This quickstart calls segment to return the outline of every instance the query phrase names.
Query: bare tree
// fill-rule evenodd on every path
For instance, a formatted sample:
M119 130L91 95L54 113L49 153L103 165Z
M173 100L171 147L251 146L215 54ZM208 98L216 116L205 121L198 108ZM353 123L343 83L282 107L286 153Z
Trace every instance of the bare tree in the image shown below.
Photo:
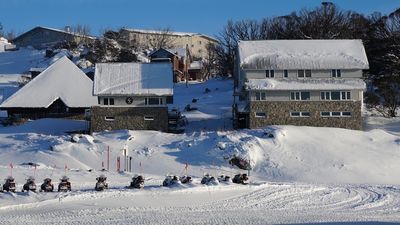
M217 52L216 45L212 43L209 43L206 45L207 55L203 58L202 63L202 72L201 70L202 75L202 79L205 80L209 79L211 77L216 74L217 69L216 64L217 66Z
M149 47L153 49L165 48L169 48L173 47L173 44L175 39L170 28L166 28L155 31L146 35L146 40L148 44L148 48Z
M85 36L90 36L91 34L91 29L89 25L86 25L78 24L76 25L71 27L71 31L74 33L79 34Z

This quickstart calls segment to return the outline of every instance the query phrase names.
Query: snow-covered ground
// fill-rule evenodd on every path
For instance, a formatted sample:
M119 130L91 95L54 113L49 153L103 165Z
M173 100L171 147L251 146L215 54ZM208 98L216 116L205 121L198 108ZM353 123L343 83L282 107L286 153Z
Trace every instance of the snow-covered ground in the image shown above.
M367 116L365 132L342 129L287 126L276 126L255 130L231 130L232 80L216 79L204 83L177 84L174 88L174 107L182 109L188 104L199 109L184 113L190 122L185 134L170 134L153 131L116 131L74 136L74 141L64 131L80 130L88 125L84 122L49 119L33 121L18 127L0 127L0 175L2 179L11 173L10 162L14 167L12 171L20 191L27 176L35 176L39 185L45 177L51 177L56 185L63 174L70 176L73 192L64 194L54 193L0 193L0 224L210 224L261 224L328 223L335 224L400 222L400 152L400 134L399 119L386 119L375 116ZM232 176L242 171L229 165L228 160L233 154L249 159L253 167L251 174L251 185L223 184L212 186L200 185L200 179L205 172L217 176L223 174ZM169 188L161 187L162 180L167 173L179 175L188 174L195 178L192 184ZM132 172L116 172L116 157L121 157L124 147L132 158ZM124 188L135 173L143 174L146 180L144 190L129 190ZM93 191L96 176L104 173L108 178L110 190L99 192ZM101 172L102 165L107 166L107 152L110 148L110 172ZM36 168L25 164L30 162L39 164ZM274 133L273 139L264 133ZM185 171L186 162L189 166Z

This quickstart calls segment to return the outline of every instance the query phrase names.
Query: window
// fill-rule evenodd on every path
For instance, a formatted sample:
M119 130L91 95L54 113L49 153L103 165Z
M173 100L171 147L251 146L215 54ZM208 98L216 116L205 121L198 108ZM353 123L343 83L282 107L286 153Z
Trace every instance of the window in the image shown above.
M330 112L321 112L321 117L330 117Z
M264 92L256 92L255 94L257 102L258 101L265 101L266 99L266 93Z
M311 77L311 70L298 70L298 78Z
M283 73L284 77L287 78L288 78L288 70L284 70Z
M264 112L255 112L255 117L260 118L265 118L266 117L266 113Z
M331 100L340 100L340 92L331 92Z
M104 98L103 100L103 104L106 105L114 105L114 98Z
M310 112L299 112L293 111L295 112L291 112L290 115L292 117L310 117Z
M147 121L153 121L154 120L154 116L144 116L144 120Z
M342 113L342 117L351 117L351 112L347 111L343 112Z
M339 69L333 69L331 73L331 76L335 78L340 78L341 76L341 70Z
M114 121L115 119L115 117L111 116L106 116L105 119L107 121Z
M351 100L351 92L349 91L329 91L331 92L327 91L329 92L321 92L321 100Z
M162 98L156 97L147 97L149 98L145 98L145 105L162 105L163 103L163 102Z
M300 117L301 113L299 112L291 112L290 115L292 117Z
M305 77L311 77L311 70L305 70Z
M266 73L266 78L274 78L274 70L267 70L265 71Z
M341 111L343 112L337 111L332 111L334 112L327 111L323 111L320 113L321 117L351 117L351 114L353 114L349 111Z
M310 100L310 92L291 92L290 98L292 99L290 100Z
M300 78L304 78L304 70L298 70L298 77Z

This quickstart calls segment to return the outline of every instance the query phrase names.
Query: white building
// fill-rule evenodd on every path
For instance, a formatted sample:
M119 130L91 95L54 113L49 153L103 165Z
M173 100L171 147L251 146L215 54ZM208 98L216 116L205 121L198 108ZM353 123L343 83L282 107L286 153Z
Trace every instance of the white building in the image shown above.
M321 126L338 127L354 129L362 129L362 123L361 110L363 98L363 91L366 87L362 77L362 71L369 68L369 66L364 47L361 40L268 40L264 41L239 41L235 66L235 101L234 108L235 126L239 128L255 128L270 125L288 125Z

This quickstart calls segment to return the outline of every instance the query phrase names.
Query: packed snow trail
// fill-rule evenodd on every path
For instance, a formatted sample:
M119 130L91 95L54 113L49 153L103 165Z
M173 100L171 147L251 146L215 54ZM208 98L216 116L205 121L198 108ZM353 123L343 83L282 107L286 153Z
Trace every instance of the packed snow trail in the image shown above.
M124 224L128 223L141 224L239 224L296 223L341 222L371 221L400 222L400 188L393 186L326 186L303 184L275 183L257 185L245 186L240 185L200 186L189 188L169 188L153 187L142 190L111 190L103 192L86 191L69 193L61 199L57 198L58 194L52 193L55 198L48 199L41 194L30 193L29 196L38 195L45 200L33 203L0 207L0 224L30 224ZM28 197L16 193L16 198Z

